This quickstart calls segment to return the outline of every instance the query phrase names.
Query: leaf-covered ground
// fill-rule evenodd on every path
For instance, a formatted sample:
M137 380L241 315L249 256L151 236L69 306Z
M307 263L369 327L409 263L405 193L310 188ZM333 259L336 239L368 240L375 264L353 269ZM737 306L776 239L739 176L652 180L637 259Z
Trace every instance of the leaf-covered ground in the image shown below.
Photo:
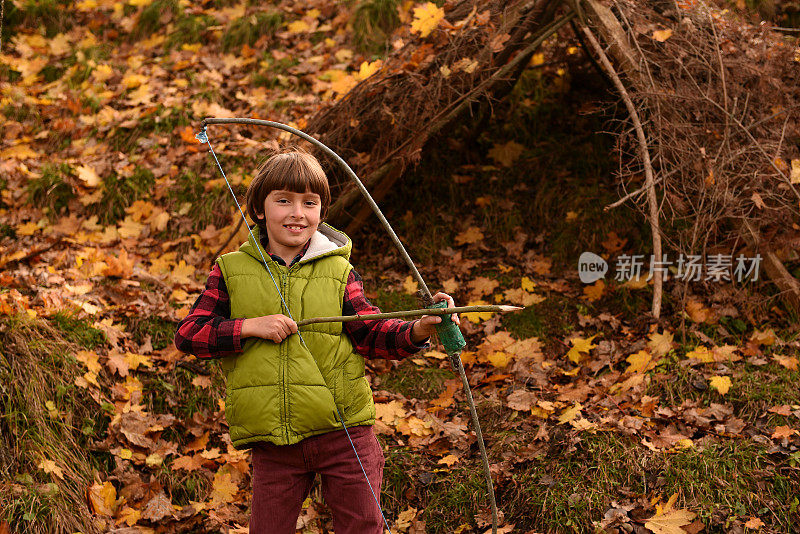
M246 532L250 492L248 453L234 450L226 433L221 370L177 352L172 343L175 326L196 299L214 256L236 228L238 213L218 172L194 135L203 116L259 116L303 127L307 119L378 68L382 52L406 42L443 39L459 29L445 22L435 3L369 1L341 3L311 0L270 5L223 2L48 0L9 3L0 62L0 187L0 367L2 496L0 531L25 532ZM586 249L608 258L649 253L647 231L639 215L623 207L605 213L601 207L615 200L613 138L596 132L607 129L609 95L568 33L548 43L477 139L457 130L428 151L384 205L432 288L444 288L460 303L499 302L526 305L526 310L504 316L467 316L462 323L469 345L463 355L489 453L503 532L607 531L612 532L789 532L797 525L800 489L800 405L796 319L764 282L690 284L685 306L680 283L667 281L662 321L647 320L653 287L646 281L580 284L576 258ZM485 532L490 525L486 488L463 392L444 355L435 350L400 363L368 362L379 417L375 428L386 451L383 508L395 532ZM416 307L413 282L385 235L366 228L354 235L354 263L363 274L369 297L385 311ZM215 150L238 194L244 193L264 144L289 140L271 132L255 138L232 128L216 130ZM330 516L315 487L297 523L300 532L332 532ZM224 249L231 250L244 239L241 230ZM478 11L470 24L489 19Z

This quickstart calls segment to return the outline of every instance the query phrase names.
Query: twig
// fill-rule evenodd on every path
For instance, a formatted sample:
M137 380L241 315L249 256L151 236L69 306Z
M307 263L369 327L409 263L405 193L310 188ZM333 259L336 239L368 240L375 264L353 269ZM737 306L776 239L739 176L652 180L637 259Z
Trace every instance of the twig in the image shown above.
M349 322L359 320L373 320L412 317L419 317L425 315L445 315L453 313L486 312L497 312L502 313L525 309L522 307L503 305L478 305L474 306L467 306L447 308L436 308L420 309L374 314L322 317L301 320L296 323L299 327L311 324L335 322Z
M641 155L645 170L645 185L648 191L649 214L653 243L653 252L655 257L659 262L662 257L661 239L658 216L658 206L655 192L652 163L650 158L647 141L638 113L625 87L603 49L588 26L584 26L583 30L587 38L600 59L601 63L611 77L627 108L637 133ZM653 317L659 319L662 293L662 274L660 270L656 270L654 277L654 291L652 309Z

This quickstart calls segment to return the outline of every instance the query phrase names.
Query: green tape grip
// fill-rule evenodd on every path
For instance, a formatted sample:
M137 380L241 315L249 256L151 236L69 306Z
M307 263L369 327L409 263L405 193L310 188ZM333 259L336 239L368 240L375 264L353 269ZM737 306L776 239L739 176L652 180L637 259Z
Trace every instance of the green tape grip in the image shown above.
M438 338L444 347L445 351L451 358L458 357L466 346L465 340L457 324L452 321L451 314L441 315L442 321L435 325ZM448 301L440 301L431 305L426 308L448 308Z

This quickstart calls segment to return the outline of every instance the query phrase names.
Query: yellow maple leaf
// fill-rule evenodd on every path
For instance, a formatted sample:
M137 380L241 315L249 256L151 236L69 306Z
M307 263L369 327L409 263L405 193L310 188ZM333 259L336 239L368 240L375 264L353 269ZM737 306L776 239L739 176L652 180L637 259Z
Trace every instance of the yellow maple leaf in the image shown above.
M652 361L652 355L647 350L640 350L640 351L630 356L625 360L631 364L626 371L626 373L642 373L653 367L656 363Z
M405 292L409 294L414 294L418 289L418 282L410 275L408 275L403 282L402 286Z
M577 402L571 407L566 408L559 416L558 421L562 424L567 423L574 420L580 412L582 405Z
M467 243L472 244L477 242L483 239L484 235L478 227L474 226L470 226L463 232L455 236L455 240L457 245L462 245Z
M306 21L302 20L297 20L287 24L289 33L297 34L305 32L310 29L310 25Z
M729 390L731 386L731 381L730 377L724 376L712 376L709 381L710 386L717 390L721 395L725 395Z
M535 53L531 58L530 62L530 66L534 67L537 66L544 64L544 54L542 53Z
M134 526L139 520L141 518L142 512L133 508L126 506L118 515L117 521L126 523L130 527Z
M530 278L526 277L522 277L521 284L521 288L526 291L531 292L535 290L536 286L535 282L533 282Z
M405 417L407 413L401 401L394 400L387 403L375 403L376 417L378 419L389 425L395 426L396 422Z
M214 477L212 486L211 499L210 499L212 508L221 504L232 502L239 489L236 483L232 481L232 477L231 473L223 473L218 470Z
M572 338L570 341L573 345L567 354L567 357L576 364L580 362L583 357L582 353L588 353L591 349L596 347L596 344L591 343L592 340L600 334L596 334L586 339L579 337Z
M460 315L465 318L474 323L478 323L484 320L490 319L494 314L493 312L467 312ZM484 305L489 304L483 300L470 300L467 305L470 306Z
M194 282L194 277L195 269L193 265L186 264L185 260L181 260L179 264L175 265L170 274L170 278L173 282L178 283L190 284Z
M499 286L499 282L496 280L481 276L470 281L466 284L471 288L471 295L478 297L490 294Z
M492 149L489 150L488 155L498 163L506 167L511 167L523 152L525 147L522 145L513 141L510 141L504 144L495 144Z
M99 356L94 352L85 350L81 350L75 354L75 358L79 361L85 364L88 370L96 374L100 372L102 368L99 362Z
M424 436L433 434L432 423L429 421L425 421L412 414L409 418L399 421L396 428L402 433L407 435Z
M359 70L355 77L359 81L363 80L367 78L379 70L383 64L382 60L379 59L375 61L370 63L365 61L361 63Z
M798 363L800 363L797 357L784 356L780 355L774 355L773 357L776 362L790 370L794 371L798 371Z
M583 287L583 292L585 296L588 301L593 302L600 299L603 293L606 286L604 281L601 279L595 282L594 284Z
M153 365L151 360L148 356L136 354L129 352L125 354L125 359L127 363L130 370L135 370L141 365L146 366L144 367L152 368Z
M512 355L505 352L500 351L496 351L491 353L486 356L487 360L496 368L505 368L509 364L512 359Z
M713 353L706 347L702 345L698 345L695 349L691 351L686 354L687 358L695 358L704 363L713 363L714 361Z
M515 289L509 289L504 292L503 297L507 303L519 305L526 307L539 303L545 300L545 298L534 293L530 293L520 288ZM497 302L499 302L504 299L495 298Z
M411 31L420 34L420 38L425 38L438 26L440 21L444 18L444 9L438 7L432 2L426 2L423 6L414 8L413 11L413 18L411 26Z
M446 293L453 293L458 289L459 285L455 278L452 277L442 282L442 287Z

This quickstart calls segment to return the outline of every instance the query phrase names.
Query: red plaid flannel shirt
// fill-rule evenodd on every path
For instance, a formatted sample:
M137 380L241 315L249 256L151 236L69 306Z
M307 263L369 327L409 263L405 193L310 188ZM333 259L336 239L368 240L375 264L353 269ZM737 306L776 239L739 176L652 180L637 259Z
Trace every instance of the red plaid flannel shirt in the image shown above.
M230 318L230 299L220 267L215 264L207 280L205 289L195 302L187 316L179 323L175 337L175 345L180 351L207 359L242 353L242 338L241 333L243 318ZM412 327L416 321L405 321L398 319L352 321L343 323L343 331L347 334L358 353L368 358L402 359L429 347L429 341L419 345L414 343L411 338ZM355 270L351 269L343 298L342 315L366 315L380 313L380 309L369 302L364 294L362 279ZM308 248L310 240L292 262L290 266L300 260ZM269 254L280 265L285 265L285 261L277 255Z

